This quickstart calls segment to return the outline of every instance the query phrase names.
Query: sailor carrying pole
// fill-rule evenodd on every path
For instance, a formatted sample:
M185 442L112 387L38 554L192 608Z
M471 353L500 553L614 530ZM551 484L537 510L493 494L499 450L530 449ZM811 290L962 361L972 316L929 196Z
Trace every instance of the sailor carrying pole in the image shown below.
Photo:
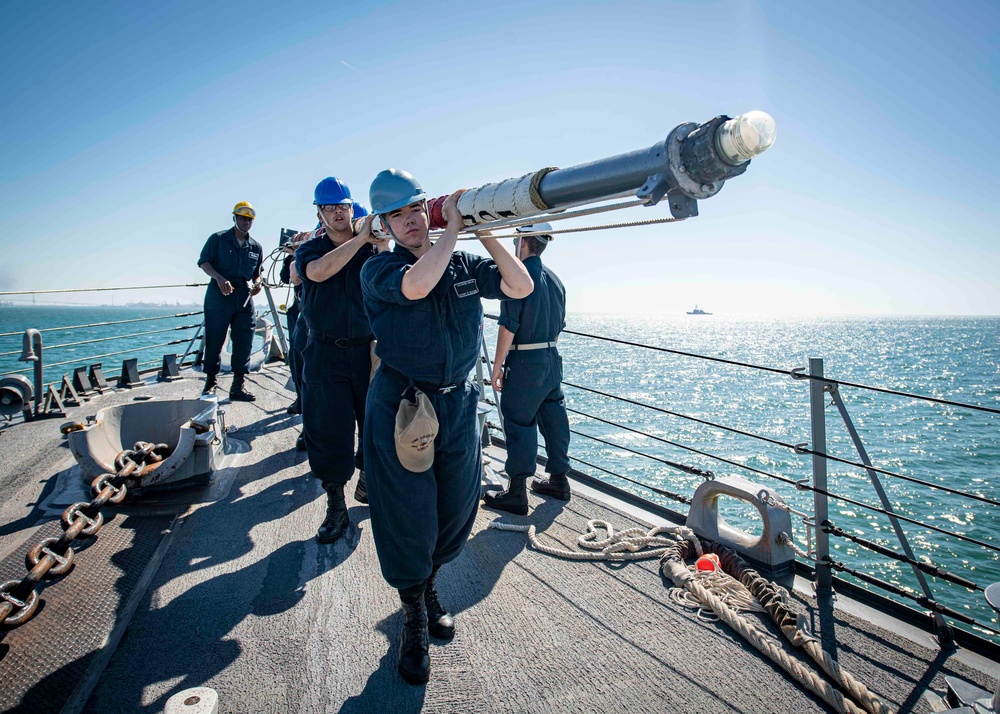
M774 119L762 111L752 111L733 118L721 115L702 124L684 123L674 128L665 140L647 148L567 168L544 168L522 176L469 189L460 196L458 205L469 233L496 228L511 228L532 223L539 215L557 213L551 220L582 215L587 212L566 213L567 209L634 195L636 200L615 207L638 205L654 206L666 196L673 221L698 216L698 201L716 195L728 180L745 172L753 158L769 148L774 142L776 131ZM444 229L442 210L446 195L428 201L431 229ZM388 235L377 218L372 229L377 234Z

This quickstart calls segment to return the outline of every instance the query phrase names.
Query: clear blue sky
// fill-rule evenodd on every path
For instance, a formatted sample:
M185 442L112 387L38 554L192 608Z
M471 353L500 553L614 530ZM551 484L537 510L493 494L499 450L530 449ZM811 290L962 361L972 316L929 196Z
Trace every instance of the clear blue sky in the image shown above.
M270 250L281 228L314 226L311 190L327 174L343 177L362 200L375 173L390 166L409 169L433 196L550 166L570 166L653 145L679 123L762 108L776 117L776 145L683 224L560 237L545 256L567 285L572 311L684 311L696 304L718 313L1000 314L1000 2L673 2L377 3L207 3L186 0L170 3L21 3L7 7L0 114L0 290L190 282L206 279L194 263L206 236L229 225L232 204L249 199L259 210L253 234ZM634 220L667 215L665 206L614 214L609 220ZM148 293L150 299L200 299L200 290Z

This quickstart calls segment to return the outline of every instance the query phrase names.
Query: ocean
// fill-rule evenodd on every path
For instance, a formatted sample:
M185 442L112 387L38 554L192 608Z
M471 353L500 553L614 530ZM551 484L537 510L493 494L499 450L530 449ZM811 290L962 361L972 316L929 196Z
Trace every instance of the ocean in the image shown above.
M811 478L812 458L785 446L810 443L809 381L790 378L789 370L808 367L810 358L823 358L826 377L1000 410L1000 317L802 317L570 314L560 343L565 381L609 396L566 385L564 389L573 432L570 452L578 469L683 513L687 506L636 484L644 484L689 496L705 478L680 471L664 461L710 471L716 476L739 475L778 495L796 510L812 512L813 496L773 476L794 482ZM996 469L1000 459L1000 415L844 386L840 392L874 466L903 476L1000 501ZM106 375L116 374L124 357L137 357L146 368L158 366L164 352L183 353L201 315L170 317L195 310L164 307L0 307L0 333L17 333L0 337L0 374L26 368L18 359L23 329L134 320L125 324L43 333L46 363L89 358L140 345L140 352L102 358ZM950 535L955 534L1000 548L1000 508L885 474L880 478L896 512L949 533L903 522L903 528L917 557L984 586L1000 580L1000 552ZM847 539L831 538L833 557L849 566L918 593L910 567L878 557ZM847 531L901 552L886 515L831 498L829 519ZM829 491L862 504L881 505L866 473L860 468L829 461ZM981 594L929 577L933 592L944 603L997 628L996 615L986 607ZM838 411L827 395L827 453L851 461L860 461ZM721 499L719 508L730 523L751 532L761 530L755 512L730 499ZM780 373L615 343L601 337L775 369ZM158 330L170 330L121 340L55 348L62 344ZM793 514L793 538L805 549L807 528ZM496 322L485 320L485 335L491 358L495 343ZM46 381L59 379L73 364L46 369ZM178 339L182 344L155 347Z

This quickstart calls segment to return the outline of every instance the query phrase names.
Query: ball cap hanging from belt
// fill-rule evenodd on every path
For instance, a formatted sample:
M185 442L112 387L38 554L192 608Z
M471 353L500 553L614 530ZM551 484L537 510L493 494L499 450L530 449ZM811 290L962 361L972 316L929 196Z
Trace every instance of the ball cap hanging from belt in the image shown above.
M539 233L539 235L532 236L545 243L551 242L553 240L553 236L545 233L552 231L552 225L546 222L540 222L532 225L521 226L516 229L516 233Z
M433 406L425 393L411 386L404 394L397 411L394 431L396 452L401 465L410 472L419 473L426 471L432 466L434 459L434 442L439 430L439 424Z

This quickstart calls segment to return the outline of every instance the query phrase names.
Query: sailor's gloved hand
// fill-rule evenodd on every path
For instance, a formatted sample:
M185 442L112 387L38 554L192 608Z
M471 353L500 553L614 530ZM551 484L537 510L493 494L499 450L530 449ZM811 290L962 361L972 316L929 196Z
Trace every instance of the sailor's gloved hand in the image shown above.
M260 293L262 288L262 282L256 282L251 284L251 288L250 295L256 295Z

